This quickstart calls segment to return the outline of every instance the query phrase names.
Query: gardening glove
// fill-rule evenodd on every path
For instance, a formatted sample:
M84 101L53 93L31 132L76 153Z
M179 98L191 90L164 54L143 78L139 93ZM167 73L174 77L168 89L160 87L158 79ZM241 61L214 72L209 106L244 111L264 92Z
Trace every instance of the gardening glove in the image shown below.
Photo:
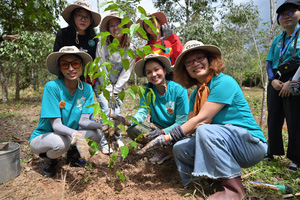
M163 31L164 36L160 38L162 41L166 39L173 34L173 30L174 26L173 25L169 26L167 24L163 24L161 28L162 28L162 33Z
M145 153L145 152L153 147L161 145L159 146L161 146L167 143L166 142L164 135L161 135L155 138L155 139L151 141L143 148L137 152L137 154L141 155Z
M300 94L300 81L298 80L292 80L289 87L289 92L290 90L291 95L295 96L299 96Z
M155 128L155 129L145 134L144 133L144 137L145 137L147 142L149 142L157 137L161 135L164 135L164 131L157 128Z
M72 134L72 139L71 143L72 145L76 145L76 147L79 153L81 158L85 160L88 160L90 156L89 149L90 151L90 148L82 132L74 131Z
M120 132L122 132L118 130L121 130L116 126L121 125L125 125L125 118L121 116L111 115L109 115L109 118L111 118L114 125L114 128L107 126L106 126L101 130L107 135L109 134L111 136L113 135L120 136Z

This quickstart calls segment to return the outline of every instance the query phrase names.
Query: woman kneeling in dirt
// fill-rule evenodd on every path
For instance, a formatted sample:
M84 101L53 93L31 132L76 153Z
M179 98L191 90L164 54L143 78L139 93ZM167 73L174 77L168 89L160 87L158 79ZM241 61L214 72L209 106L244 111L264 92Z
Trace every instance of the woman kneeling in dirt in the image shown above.
M182 125L187 120L188 110L188 97L187 90L177 83L173 82L173 74L170 61L167 57L156 54L151 54L140 60L135 65L135 73L140 77L147 77L149 82L146 86L146 88L151 88L156 96L155 101L150 103L150 112L152 124L144 122L148 116L148 110L144 107L140 107L134 116L140 124L138 126L133 122L126 118L124 119L125 125L132 125L127 129L127 133L130 138L134 140L139 135L143 133L147 133L147 140L150 141L160 135L168 134L170 130L176 126ZM160 149L156 153L150 160L153 163L161 164L172 156L166 151ZM147 101L147 95L150 90L146 89L144 96L140 100L139 106L144 106Z
M184 185L188 185L192 181L200 177L206 177L214 179L221 179L224 191L213 194L207 199L241 199L245 197L245 193L241 179L241 167L246 168L254 165L261 161L265 156L267 151L267 143L262 131L257 124L238 84L232 77L221 73L225 68L220 49L212 45L204 45L199 41L190 41L185 44L182 52L177 59L175 65L175 80L185 87L189 88L194 85L198 86L191 95L190 99L189 120L181 126L177 126L170 131L168 135L159 136L150 142L141 152L142 154L149 148L159 144L164 144L168 142L174 142L173 151L174 157L181 177ZM183 139L183 138L195 132L195 136Z
M103 135L101 124L89 120L89 114L93 112L92 108L85 108L90 105L94 104L93 91L90 85L81 81L80 78L83 74L84 66L88 63L93 61L90 55L84 52L80 52L76 46L64 46L57 52L52 53L48 56L46 61L49 72L59 77L47 83L44 88L39 124L32 134L29 141L32 152L38 154L44 161L44 163L41 174L48 177L54 176L57 173L55 167L58 161L57 159L67 152L67 160L73 166L85 166L89 157L88 146L84 136L98 143ZM77 131L79 127L84 130Z

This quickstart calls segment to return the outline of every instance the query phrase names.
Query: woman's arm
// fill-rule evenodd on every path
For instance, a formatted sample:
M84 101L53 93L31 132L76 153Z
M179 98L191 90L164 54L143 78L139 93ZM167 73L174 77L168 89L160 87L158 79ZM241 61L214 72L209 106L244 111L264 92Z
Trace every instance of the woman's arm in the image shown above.
M55 133L66 136L70 136L70 138L72 134L75 130L68 127L62 124L61 118L51 118L50 121L53 129Z
M89 118L90 114L82 114L79 121L79 126L84 129L90 130L97 129L102 129L102 125L99 123L94 122L96 121L91 121Z
M199 125L208 123L208 122L212 120L212 118L226 105L222 103L208 102L207 100L203 105L200 111L197 116L191 118L185 123L181 126L182 129L184 133L185 133L188 135L193 133ZM189 116L190 118L193 112L191 112L190 111Z

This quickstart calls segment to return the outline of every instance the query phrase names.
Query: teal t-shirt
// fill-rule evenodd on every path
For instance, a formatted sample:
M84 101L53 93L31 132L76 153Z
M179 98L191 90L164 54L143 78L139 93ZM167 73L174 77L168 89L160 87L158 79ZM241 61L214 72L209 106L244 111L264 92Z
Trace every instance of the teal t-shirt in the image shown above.
M68 89L64 86L64 79L56 79L45 84L42 100L41 110L39 123L37 127L33 132L30 138L29 142L34 138L45 133L54 132L49 118L61 118L62 124L70 128L74 129L78 129L79 125L78 123L82 114L88 114L93 112L93 108L84 108L94 103L94 99L92 89L90 85L83 82L83 90L77 89L73 95L69 93ZM60 109L59 105L60 101L65 101L65 107Z
M287 61L292 60L292 55L294 47L294 42L295 38L292 40L284 54L282 62L279 62L279 57L281 45L283 39L284 33L278 35L273 41L267 56L266 61L272 61L273 70L274 69L278 69L278 65ZM300 50L299 52L300 44L300 34L299 34L296 46L295 60L300 61ZM285 37L285 44L287 43L290 37L287 34Z
M157 90L155 86L152 89L156 96L154 106L152 102L150 105L151 122L152 122L168 129L163 129L166 134L174 127L178 125L182 125L183 123L187 121L188 111L189 107L188 106L188 97L187 90L177 83L173 81L167 81L168 88L167 86L167 91L164 95L160 95ZM138 115L146 112L140 112L138 111L134 117L143 119L146 117ZM140 101L140 105L145 105L145 98L143 97ZM149 90L147 90L144 96L146 97ZM142 108L138 110L141 110L146 108Z
M247 129L250 134L266 142L265 138L262 131L254 119L249 106L238 83L231 77L222 73L218 75L214 75L211 80L208 84L210 91L207 101L211 102L222 103L226 105L213 117L211 124L220 124L222 125L229 124ZM194 108L195 99L198 88L196 88L193 92L190 98L190 113Z

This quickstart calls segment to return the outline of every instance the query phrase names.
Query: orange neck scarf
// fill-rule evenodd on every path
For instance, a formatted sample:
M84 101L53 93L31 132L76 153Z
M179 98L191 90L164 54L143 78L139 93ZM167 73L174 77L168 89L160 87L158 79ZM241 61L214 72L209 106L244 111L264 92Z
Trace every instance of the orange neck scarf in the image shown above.
M211 81L213 74L209 74L206 78L205 82L201 84L199 83L197 83L197 85L199 88L197 92L195 101L194 106L193 117L197 115L200 112L201 108L206 101L209 95L210 91L207 85L207 84Z

